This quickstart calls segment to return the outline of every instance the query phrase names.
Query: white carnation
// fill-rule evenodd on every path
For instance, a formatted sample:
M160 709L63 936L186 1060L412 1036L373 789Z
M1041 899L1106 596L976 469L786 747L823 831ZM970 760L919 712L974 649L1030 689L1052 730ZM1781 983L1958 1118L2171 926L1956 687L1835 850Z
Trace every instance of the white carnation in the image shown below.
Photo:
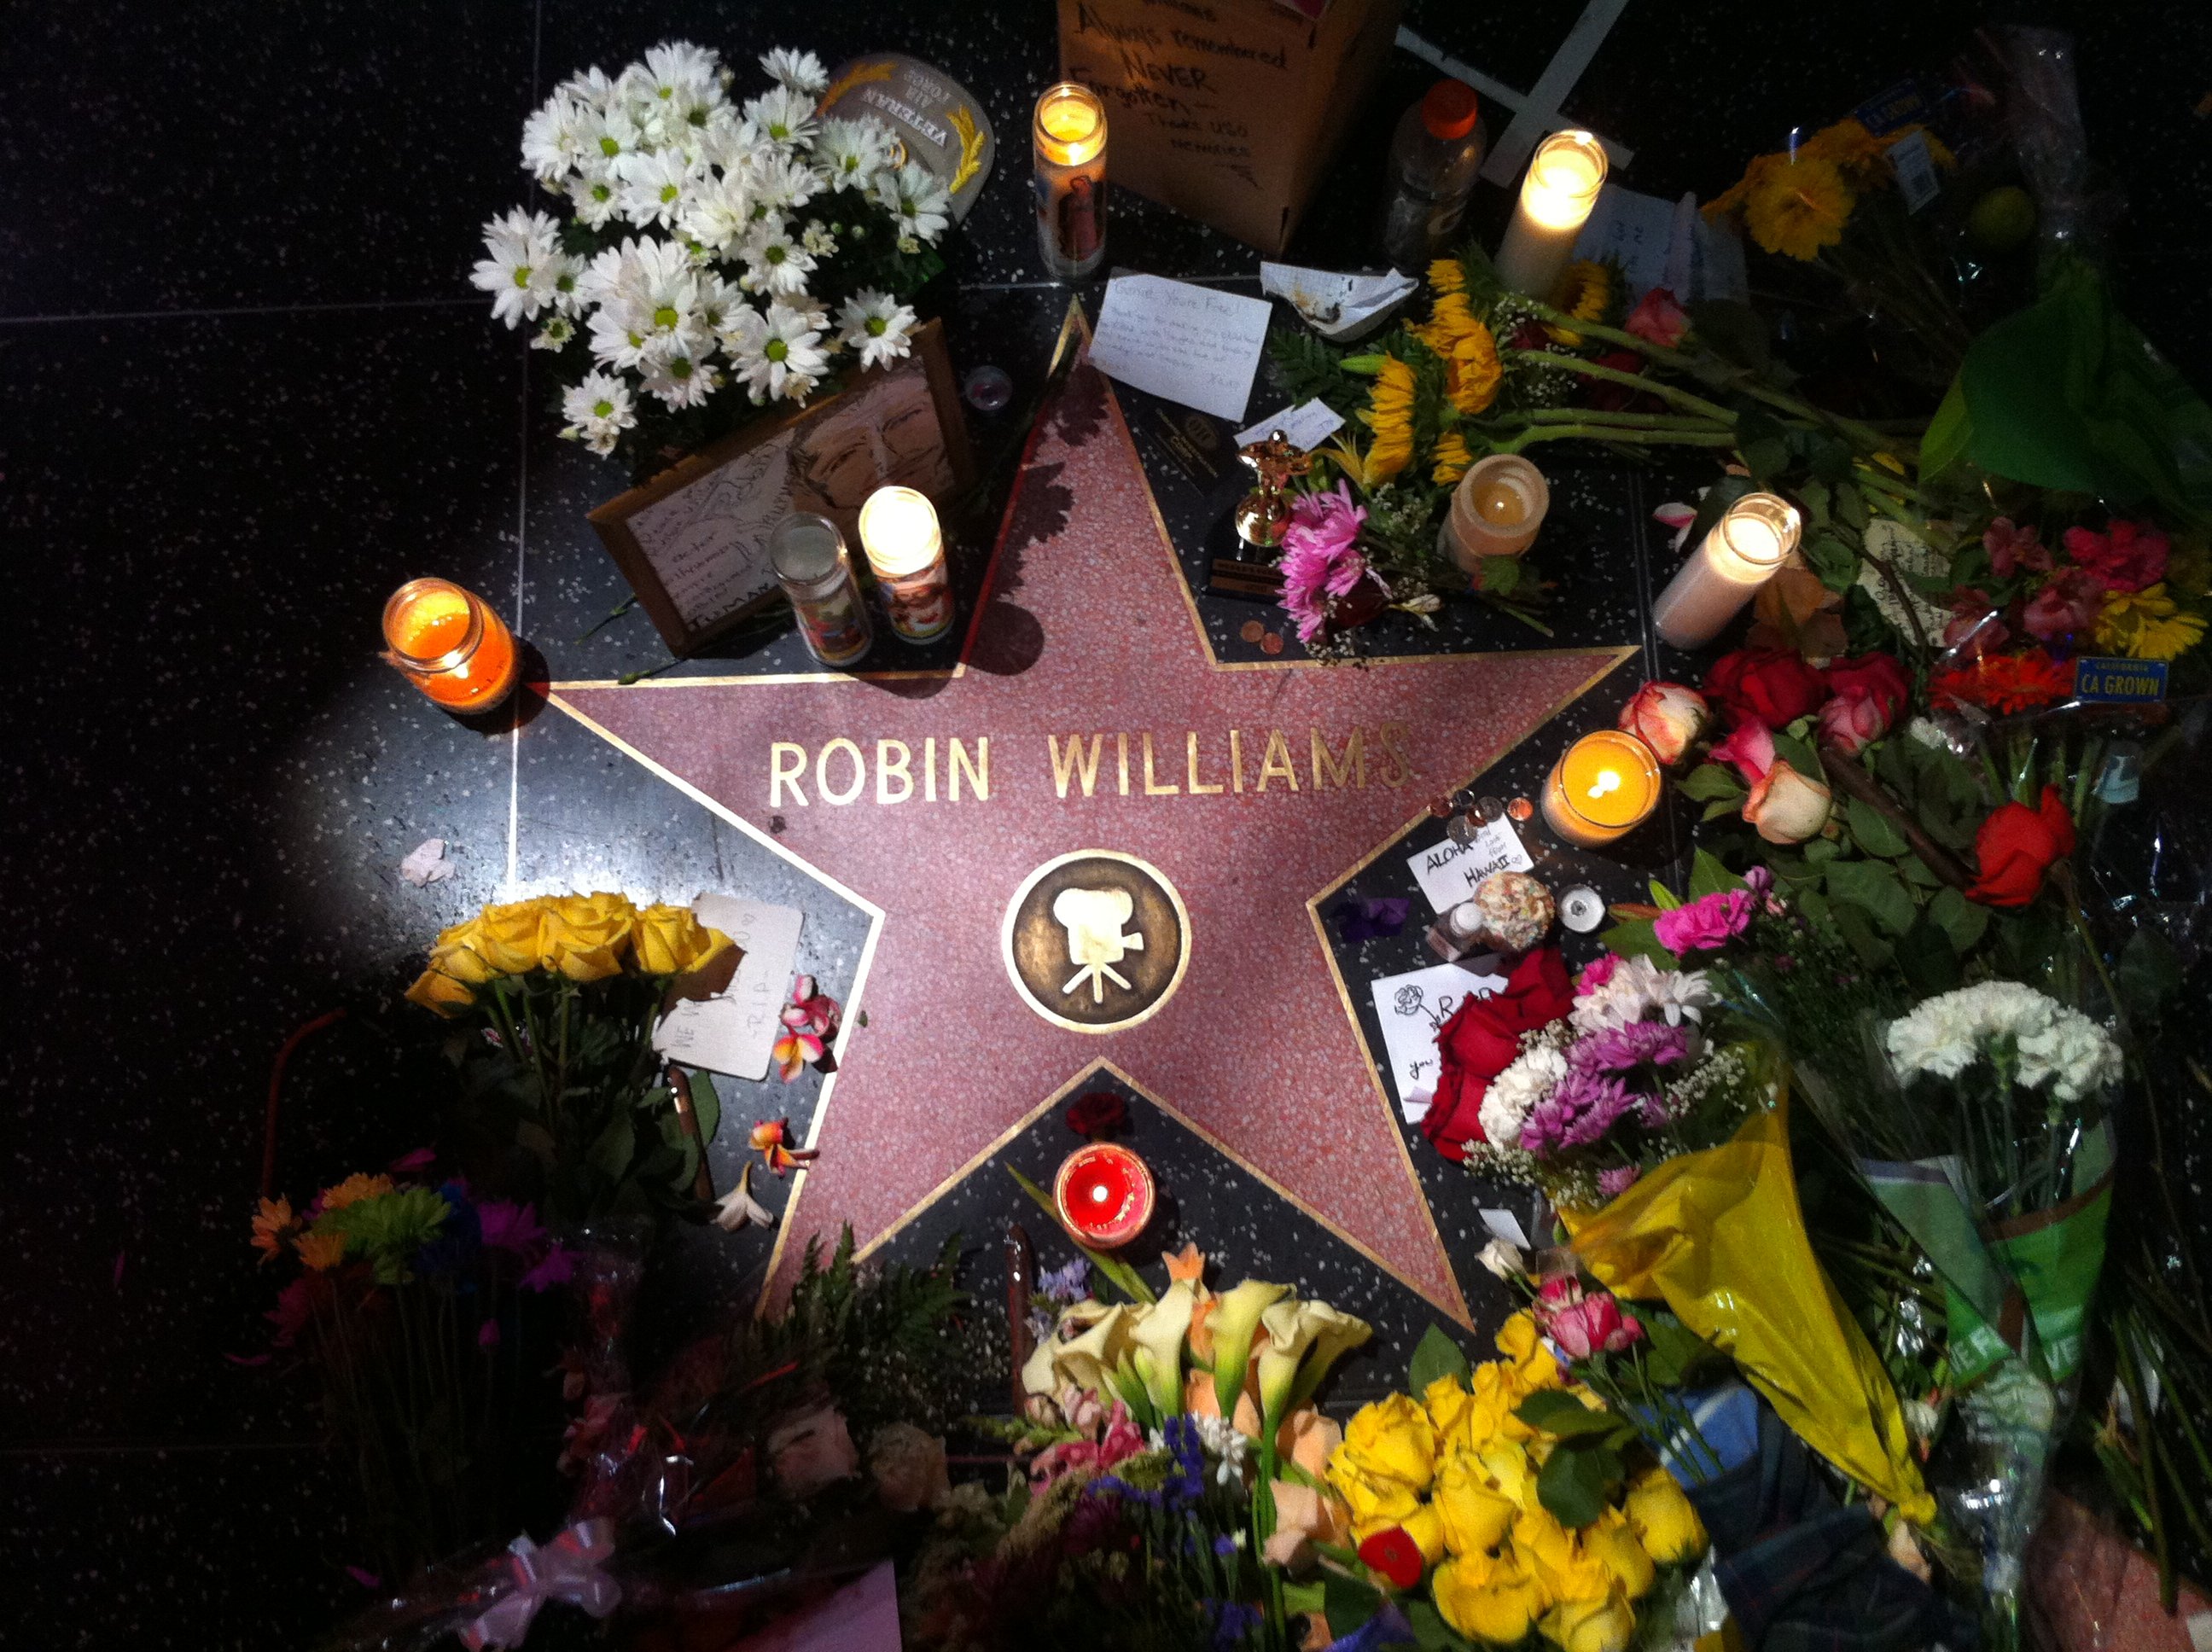
M1535 1106L1549 1096L1567 1074L1566 1057L1559 1040L1540 1036L1489 1084L1478 1116L1488 1140L1503 1147L1516 1146L1523 1124Z
M1999 1040L2010 1042L2017 1060L2016 1082L2024 1089L2051 1085L2057 1099L2075 1102L2121 1077L2122 1059L2118 1046L2098 1023L2023 983L1990 981L1926 999L1883 1029L1884 1046L1901 1081L1928 1074L1950 1080L1987 1057Z

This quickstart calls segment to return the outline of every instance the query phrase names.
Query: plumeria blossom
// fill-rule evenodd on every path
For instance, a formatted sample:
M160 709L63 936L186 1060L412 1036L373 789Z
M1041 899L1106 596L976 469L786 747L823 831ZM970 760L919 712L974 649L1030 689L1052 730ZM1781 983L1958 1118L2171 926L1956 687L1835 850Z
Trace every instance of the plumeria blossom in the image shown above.
M819 1150L791 1148L789 1127L785 1121L773 1120L754 1125L749 1135L749 1146L762 1154L764 1165L780 1177L787 1175L792 1169L818 1157Z
M846 301L838 317L842 328L839 342L858 353L861 365L866 368L902 357L909 354L909 340L918 321L915 311L886 294L866 288Z
M836 1001L818 992L814 976L801 974L796 980L791 1000L781 1012L784 1029L773 1051L780 1074L787 1082L796 1078L805 1065L823 1063L828 1041L834 1037L841 1010Z
M750 1180L753 1166L749 1160L742 1169L738 1184L717 1202L714 1224L725 1231L735 1232L749 1226L773 1228L776 1222L775 1215L752 1198L750 1190Z

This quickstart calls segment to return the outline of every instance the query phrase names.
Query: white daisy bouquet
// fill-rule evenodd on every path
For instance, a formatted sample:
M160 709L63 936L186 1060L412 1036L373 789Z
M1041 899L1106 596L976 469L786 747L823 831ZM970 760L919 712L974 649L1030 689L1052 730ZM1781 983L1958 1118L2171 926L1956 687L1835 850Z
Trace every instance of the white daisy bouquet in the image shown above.
M560 215L519 208L485 226L485 255L471 276L508 327L534 326L532 346L551 353L562 388L562 435L605 455L621 452L638 473L726 433L774 402L802 404L849 363L868 367L907 355L918 318L906 301L944 266L933 246L951 223L949 189L929 168L908 159L884 122L818 117L830 76L813 53L775 49L759 59L769 83L756 95L736 100L733 74L710 49L678 41L659 46L611 78L595 67L565 81L524 125L521 164L561 205Z

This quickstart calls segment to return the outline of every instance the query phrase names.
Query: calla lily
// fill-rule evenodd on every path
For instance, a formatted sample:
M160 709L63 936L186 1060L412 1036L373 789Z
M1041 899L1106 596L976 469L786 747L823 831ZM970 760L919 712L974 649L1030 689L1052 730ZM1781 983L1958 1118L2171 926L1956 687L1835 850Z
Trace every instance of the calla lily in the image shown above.
M1054 1365L1060 1380L1103 1395L1119 1391L1112 1386L1112 1377L1126 1333L1127 1304L1116 1304L1108 1309L1077 1338L1057 1344L1054 1351Z
M1372 1333L1370 1326L1323 1303L1288 1299L1273 1303L1261 1315L1270 1339L1258 1363L1260 1394L1265 1422L1271 1430L1289 1406L1312 1393L1339 1355L1365 1342Z
M1091 1327L1110 1312L1105 1305L1087 1298L1072 1304L1063 1311L1053 1333L1039 1342L1023 1367L1022 1378L1024 1389L1028 1394L1051 1396L1056 1395L1064 1385L1058 1369L1060 1353L1066 1345L1062 1340L1072 1327Z
M1243 1387L1253 1339L1263 1311L1290 1292L1286 1285L1248 1279L1217 1298L1210 1321L1214 1348L1214 1370L1217 1400L1224 1414L1233 1413L1236 1399Z
M1127 1330L1134 1367L1155 1411L1167 1416L1180 1410L1182 1394L1182 1351L1196 1301L1196 1285L1188 1278L1180 1278Z

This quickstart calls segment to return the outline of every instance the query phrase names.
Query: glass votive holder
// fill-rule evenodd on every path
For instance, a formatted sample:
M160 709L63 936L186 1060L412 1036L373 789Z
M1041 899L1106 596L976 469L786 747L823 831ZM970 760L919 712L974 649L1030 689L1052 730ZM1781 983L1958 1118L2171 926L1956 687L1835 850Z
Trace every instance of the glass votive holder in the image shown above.
M511 633L496 614L477 594L443 579L422 578L407 581L391 596L384 608L382 627L387 647L384 657L433 702L456 714L473 714L494 709L510 694L519 676L519 653Z
M1581 737L1565 751L1549 773L1541 798L1546 823L1560 839L1582 847L1599 847L1620 839L1649 817L1657 806L1662 793L1661 770L1655 752L1637 736L1615 730L1601 730Z
M913 488L895 485L878 488L864 502L859 518L859 531L871 569L884 590L889 622L895 635L918 644L937 640L952 626L954 606L938 518L928 497Z
M1105 1250L1127 1243L1140 1233L1152 1215L1156 1194L1150 1169L1135 1152L1113 1143L1093 1143L1072 1153L1062 1163L1054 1179L1054 1205L1062 1221L1084 1243Z
M1480 558L1519 556L1527 550L1539 533L1548 509L1548 484L1533 463L1518 455L1492 455L1471 466L1455 487L1446 517L1438 531L1437 550L1470 575L1478 572Z
M813 658L824 665L842 669L856 664L868 653L873 641L872 623L854 577L842 532L828 517L796 512L778 521L766 541L770 563L796 616L802 641Z
M1056 279L1077 279L1094 273L1104 258L1107 118L1103 103L1090 88L1071 81L1049 87L1038 97L1033 120L1033 155L1039 242L1047 273Z

